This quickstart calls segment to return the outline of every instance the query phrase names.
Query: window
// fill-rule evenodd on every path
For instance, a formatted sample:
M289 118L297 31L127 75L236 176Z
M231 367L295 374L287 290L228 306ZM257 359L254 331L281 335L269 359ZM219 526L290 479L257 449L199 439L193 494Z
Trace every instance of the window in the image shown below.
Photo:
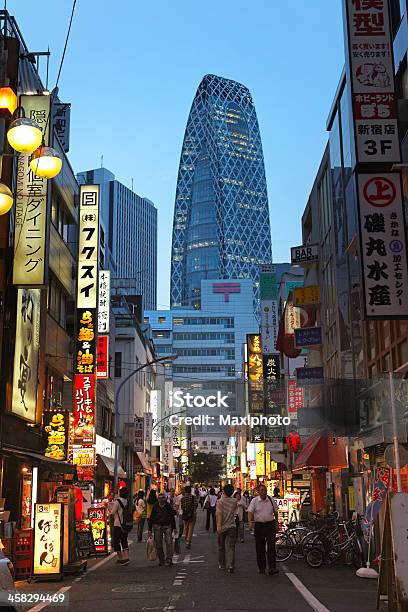
M225 343L234 343L234 333L210 332L187 332L183 333L174 333L173 338L174 341L184 341L219 340Z
M156 339L166 338L166 339L170 338L170 334L171 334L170 330L164 330L162 331L154 330L152 336L153 334L153 338Z
M158 318L158 322L161 324L165 324L166 322L166 317L161 316L159 317Z
M68 241L69 223L68 217L62 204L59 198L54 194L52 198L51 213L51 219L54 226L65 243L69 242Z
M205 439L202 443L203 446L207 446L207 442Z
M122 353L120 352L115 352L114 370L114 374L115 378L121 378L122 376Z
M48 288L48 311L51 316L55 319L60 326L66 329L66 320L67 302L67 298L65 293L61 286L54 277L51 277Z

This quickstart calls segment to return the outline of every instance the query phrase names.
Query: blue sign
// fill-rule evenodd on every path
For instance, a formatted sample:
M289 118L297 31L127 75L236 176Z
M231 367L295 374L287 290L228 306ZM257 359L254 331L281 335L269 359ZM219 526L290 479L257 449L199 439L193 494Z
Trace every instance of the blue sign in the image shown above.
M306 367L302 368L296 368L296 372L297 380L308 380L312 379L315 380L324 378L324 372L323 367L311 367L309 368Z
M318 345L322 344L322 327L310 327L308 328L299 328L294 330L295 338L295 346L298 348Z

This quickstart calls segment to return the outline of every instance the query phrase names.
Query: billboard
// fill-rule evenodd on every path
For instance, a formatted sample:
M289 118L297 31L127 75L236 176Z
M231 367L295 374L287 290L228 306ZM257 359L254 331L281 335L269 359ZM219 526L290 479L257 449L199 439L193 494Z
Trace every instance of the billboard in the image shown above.
M247 334L247 348L248 370L248 377L250 381L262 381L263 376L262 369L262 347L261 338L260 334Z
M320 303L320 287L316 285L317 286L298 287L293 290L293 301L295 306L308 305L314 305Z
M312 244L310 245L304 245L291 248L291 265L313 264L319 262L319 244Z
M95 438L95 377L92 375L76 375L74 378L74 421L73 444L86 444L84 445L94 444Z
M322 344L322 327L312 327L296 329L294 330L295 336L295 345L297 348L313 346L320 345Z

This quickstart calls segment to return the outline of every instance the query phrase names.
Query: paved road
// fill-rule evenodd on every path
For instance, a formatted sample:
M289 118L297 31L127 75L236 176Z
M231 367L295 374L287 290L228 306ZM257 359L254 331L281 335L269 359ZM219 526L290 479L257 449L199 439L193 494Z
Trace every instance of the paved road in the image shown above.
M160 567L146 560L144 544L133 543L131 547L131 564L125 567L119 566L114 558L105 558L93 565L84 576L71 581L65 578L64 585L70 598L70 610L81 612L195 612L267 612L341 612L345 611L372 612L376 609L376 581L358 579L351 568L340 566L312 570L302 561L289 562L280 568L279 576L257 575L253 539L247 531L245 544L237 544L236 569L234 575L218 570L216 536L203 530L203 523L201 515L196 526L196 532L191 550L186 550L184 546L173 567ZM58 590L62 584L27 585L28 590L42 589ZM30 612L39 612L43 608L36 606Z

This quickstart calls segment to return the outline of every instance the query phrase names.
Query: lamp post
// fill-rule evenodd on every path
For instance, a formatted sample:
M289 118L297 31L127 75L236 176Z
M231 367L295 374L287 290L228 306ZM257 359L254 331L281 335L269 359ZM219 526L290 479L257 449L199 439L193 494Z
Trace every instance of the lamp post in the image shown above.
M120 383L115 393L115 450L114 473L114 492L117 492L118 480L119 449L119 418L120 414L119 409L119 396L122 389L127 382L140 371L147 367L156 363L175 360L178 356L173 355L169 356L161 357L145 363L129 373Z

